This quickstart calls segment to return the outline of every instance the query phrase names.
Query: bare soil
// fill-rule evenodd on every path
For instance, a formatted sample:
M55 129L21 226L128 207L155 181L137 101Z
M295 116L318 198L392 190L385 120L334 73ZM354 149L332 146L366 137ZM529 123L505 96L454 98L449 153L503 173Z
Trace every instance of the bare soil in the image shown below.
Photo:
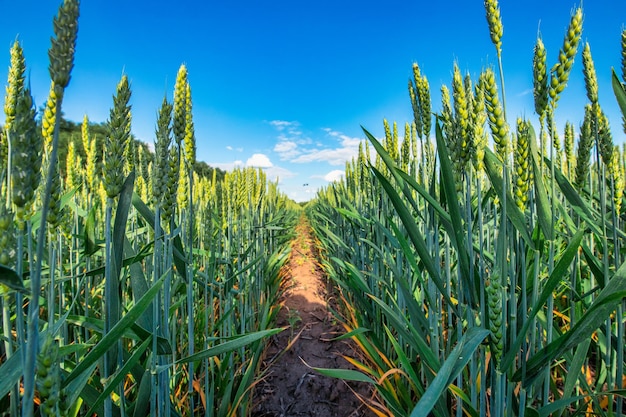
M296 230L297 234L291 244L293 249L284 271L286 289L276 325L290 327L270 340L261 370L265 376L255 387L253 417L325 416L352 417L375 415L356 397L355 392L365 399L371 397L371 389L367 384L347 382L321 375L310 367L354 369L341 355L355 356L351 341L337 341L331 340L344 333L343 329L335 320L329 309L337 309L333 304L332 289L328 285L317 260L317 253L308 223L303 217Z

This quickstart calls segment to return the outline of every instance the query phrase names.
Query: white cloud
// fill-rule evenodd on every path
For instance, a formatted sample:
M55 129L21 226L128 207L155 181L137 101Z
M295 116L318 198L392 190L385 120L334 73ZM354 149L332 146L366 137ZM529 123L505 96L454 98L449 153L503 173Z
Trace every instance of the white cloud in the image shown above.
M298 163L325 162L331 165L336 166L342 165L358 155L358 149L356 150L345 148L338 148L335 149L311 150L289 162Z
M230 151L234 150L233 149L232 146L226 146L226 149Z
M292 141L285 140L276 144L274 148L274 151L280 153L286 152L290 152L297 148L297 144L296 143Z
M249 166L263 168L268 168L273 167L273 165L269 158L266 155L258 153L257 154L253 154L246 162L246 166Z
M289 160L301 154L302 152L301 146L311 145L312 141L309 137L306 136L300 128L300 123L296 121L273 120L268 123L278 131L277 142L273 150L275 152L279 155L280 160Z
M363 139L357 138L352 138L346 135L340 135L341 142L342 146L350 148L356 148L358 151L358 147L362 140Z
M281 120L273 120L268 123L277 129L277 130L282 131L287 128L290 128L295 126L299 126L298 122L287 121Z
M324 177L324 179L329 182L339 181L345 174L345 172L341 170L334 170L327 173Z
M358 147L362 139L350 137L342 133L329 128L323 128L327 135L333 138L339 142L340 147L330 148L326 147L318 142L318 148L314 149L303 150L299 156L290 162L297 163L326 162L334 166L342 165L353 158L358 157Z
M349 147L357 147L362 140L361 138L353 138L346 135L338 131L336 131L330 128L323 128L324 131L330 136L340 139L342 146Z

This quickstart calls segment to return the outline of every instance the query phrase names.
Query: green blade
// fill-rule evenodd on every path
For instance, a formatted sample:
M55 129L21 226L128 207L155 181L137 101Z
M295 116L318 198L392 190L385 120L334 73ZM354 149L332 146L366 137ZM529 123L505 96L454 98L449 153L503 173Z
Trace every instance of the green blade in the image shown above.
M626 261L620 267L608 281L606 285L583 316L579 319L571 329L536 353L536 354L527 361L526 378L523 382L525 387L532 385L546 367L551 365L553 360L560 358L562 354L590 337L595 330L606 322L606 318L615 310L617 306L626 296ZM520 381L522 377L520 368L511 378L515 381Z
M63 387L67 386L72 380L76 378L89 368L94 363L99 360L110 347L114 343L121 337L151 304L153 299L158 293L164 281L164 277L161 277L146 293L115 325L85 357L77 365L63 383Z
M463 336L459 342L451 352L445 361L434 379L411 413L409 417L427 417L438 401L445 390L469 362L475 351L482 342L489 334L489 330L472 326Z
M274 335L284 330L286 328L275 328L246 334L207 349L189 356L180 359L175 363L184 363L202 360L202 359L217 356L221 354L230 352L243 347L260 339Z
M626 118L626 88L622 82L619 79L614 69L612 71L612 84L613 90L615 95L623 117Z
M14 270L4 265L0 265L0 284L5 286L13 290L17 291L24 294L28 294L30 292L24 287L22 279Z

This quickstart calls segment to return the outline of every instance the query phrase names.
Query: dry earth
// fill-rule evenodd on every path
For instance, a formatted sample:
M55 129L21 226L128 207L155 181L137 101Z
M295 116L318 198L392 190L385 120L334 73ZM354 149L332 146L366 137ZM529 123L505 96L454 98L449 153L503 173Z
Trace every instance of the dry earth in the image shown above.
M278 317L277 326L290 326L270 340L262 367L266 377L255 387L253 417L280 416L323 416L354 417L375 415L355 396L354 391L366 398L371 396L370 387L360 383L347 383L341 380L323 376L315 372L311 367L352 369L350 365L341 355L355 356L351 342L330 340L343 333L343 328L336 323L328 307L332 307L332 289L327 286L325 277L317 261L314 244L308 224L303 217L297 228L296 238L292 242L292 253L284 271L286 290Z

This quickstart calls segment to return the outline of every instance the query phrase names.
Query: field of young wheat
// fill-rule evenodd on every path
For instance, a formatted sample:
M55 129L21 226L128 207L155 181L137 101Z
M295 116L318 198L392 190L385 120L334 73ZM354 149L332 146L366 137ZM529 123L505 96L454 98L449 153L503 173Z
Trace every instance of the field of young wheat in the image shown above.
M124 75L117 86L104 135L93 134L86 116L79 137L67 138L62 150L59 143L63 96L70 79L77 37L79 6L78 0L65 0L54 20L54 35L49 53L51 88L40 120L25 78L27 67L19 40L13 45L4 108L6 116L1 138L0 271L2 338L0 373L0 415L47 416L103 415L110 416L182 415L246 415L263 348L262 339L281 330L272 328L280 286L279 270L286 258L290 230L297 217L296 204L287 199L262 171L249 168L228 172L223 179L201 175L195 169L195 143L191 93L184 65L177 74L172 103L165 97L158 113L154 154L131 137L131 86ZM58 161L62 151L67 160Z
M621 68L613 73L613 94L624 117L622 127L611 126L598 100L598 86L590 44L582 43L583 9L573 11L558 57L551 66L541 37L537 39L532 63L535 116L520 117L512 127L506 111L501 17L497 0L485 0L487 28L496 51L497 67L484 69L475 80L454 64L451 85L441 87L441 106L433 106L429 82L416 63L408 87L414 117L400 140L396 123L384 121L385 137L380 141L367 131L357 158L347 163L344 179L323 189L304 209L319 243L324 268L342 304L335 315L359 349L359 356L347 358L358 370L316 369L319 374L372 384L373 395L361 400L378 416L473 416L626 415L625 322L626 292L626 213L624 205L626 150L614 143L611 129L626 129L626 29L615 57ZM235 169L220 177L198 170L191 93L186 66L180 66L171 100L166 95L158 111L153 152L132 137L131 84L124 74L117 86L104 130L85 118L77 136L61 133L63 97L70 81L78 35L79 0L63 0L56 17L49 55L50 91L40 116L29 89L28 68L19 39L12 45L4 108L5 122L0 131L0 299L2 326L0 353L0 416L249 416L267 338L283 330L274 326L281 293L281 269L287 258L293 229L302 212L261 169ZM555 113L576 61L582 62L587 98L583 120L557 125Z
M608 119L598 101L598 85L589 43L582 44L583 9L574 10L556 61L550 66L542 39L537 38L533 62L535 117L518 118L514 126L508 124L503 78L502 25L497 0L484 1L489 32L497 55L497 68L485 68L476 80L464 75L455 63L451 86L441 86L441 111L433 116L429 82L416 63L408 87L415 120L405 126L403 142L399 140L396 124L386 124L383 143L365 131L370 143L361 148L357 159L347 163L345 181L328 186L307 209L325 251L327 271L342 291L345 328L359 345L363 356L352 361L362 371L345 373L344 378L370 381L379 397L369 405L380 416L474 416L623 415L626 377L624 365L626 284L624 191L625 151L614 144ZM581 54L587 98L584 120L556 126L559 99ZM621 74L613 73L613 94L626 115L626 31L621 32L621 51L615 50L616 63L621 63Z

